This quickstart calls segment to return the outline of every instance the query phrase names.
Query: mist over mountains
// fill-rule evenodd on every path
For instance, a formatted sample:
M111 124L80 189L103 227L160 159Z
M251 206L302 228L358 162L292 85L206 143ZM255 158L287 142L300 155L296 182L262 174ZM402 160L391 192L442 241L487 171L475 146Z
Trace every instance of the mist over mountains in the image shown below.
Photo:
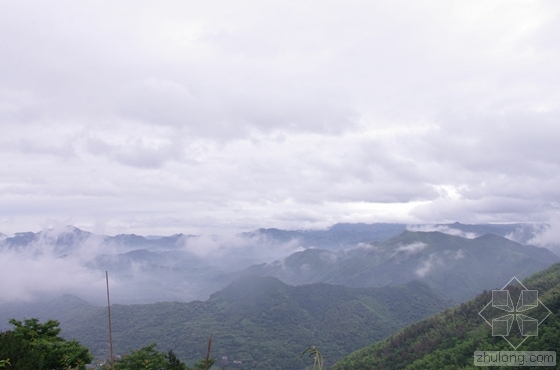
M30 317L60 320L64 336L81 340L98 356L107 356L106 310L105 271L109 272L117 348L120 353L155 342L166 348L173 348L185 360L193 361L204 356L204 344L209 334L214 333L216 352L238 361L233 368L262 369L299 368L301 361L296 354L310 344L319 345L327 357L333 362L355 350L382 339L402 327L453 305L470 299L483 290L495 289L515 275L522 279L559 261L560 257L547 248L527 244L538 240L549 229L547 225L518 224L498 225L467 225L455 223L434 225L377 224L337 224L326 230L297 230L263 229L231 236L201 235L142 236L131 234L108 236L94 234L71 226L34 233L26 232L4 237L0 242L0 273L3 280L0 308L0 330L8 329L7 319Z
M254 265L243 273L267 276L273 276L294 285L322 282L354 287L366 287L402 284L414 280L420 280L425 282L441 295L458 303L468 299L484 289L490 289L499 285L501 281L509 279L514 274L522 278L543 269L560 260L560 258L545 248L523 245L493 234L488 234L471 239L435 232L404 232L384 242L336 252L323 249L308 249L293 254L282 261L277 261L271 264Z
M1 271L3 282L1 300L5 302L43 300L69 293L100 304L104 302L105 289L104 272L109 271L114 303L144 303L160 301L185 301L205 299L240 276L253 274L276 277L287 283L296 284L323 282L357 287L401 284L414 279L423 279L444 296L460 301L469 297L451 293L454 287L445 282L452 278L449 274L463 272L461 281L474 292L485 284L490 286L494 280L487 277L494 271L495 279L513 269L524 275L546 267L557 258L549 252L531 247L522 248L522 244L538 239L549 227L542 224L465 225L460 223L432 225L381 224L337 224L325 230L297 230L261 229L235 235L199 235L143 236L128 234L112 236L98 235L70 226L40 231L19 233L0 239ZM466 276L469 271L481 271L481 281L476 285ZM486 265L505 257L501 268L484 271ZM501 238L491 240L478 237L489 233ZM489 255L495 244L497 254ZM446 271L443 266L455 266ZM481 247L483 252L472 252Z

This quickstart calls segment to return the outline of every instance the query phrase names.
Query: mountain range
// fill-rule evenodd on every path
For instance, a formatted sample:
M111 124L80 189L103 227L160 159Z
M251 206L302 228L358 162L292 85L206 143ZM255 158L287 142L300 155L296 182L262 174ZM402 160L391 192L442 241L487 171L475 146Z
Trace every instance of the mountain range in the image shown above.
M470 298L481 289L491 287L505 275L514 272L521 276L526 276L555 262L558 258L546 250L522 244L533 239L549 226L528 224L490 224L468 225L458 223L431 225L378 224L336 224L325 230L296 230L262 229L229 237L181 234L145 237L132 234L109 236L93 234L70 226L58 229L19 233L0 239L0 253L21 253L31 265L45 258L45 264L55 263L75 275L76 264L90 282L91 289L85 290L78 287L65 291L102 304L104 285L104 274L107 270L113 282L114 302L125 304L206 299L213 293L223 288L240 276L249 275L272 276L293 285L321 282L357 287L379 286L405 283L413 279L425 281L438 293L457 302ZM42 295L30 290L21 295L47 297L46 293Z
M214 340L214 356L230 368L265 369L297 369L303 366L298 356L307 346L318 346L330 364L355 350L381 340L402 327L458 303L467 301L483 290L498 288L514 275L521 279L546 268L560 259L547 249L515 242L533 240L540 229L532 225L465 225L461 224L404 226L397 224L338 224L326 230L294 230L262 229L239 235L231 240L179 234L168 237L125 235L111 237L93 234L71 227L62 230L48 230L37 233L20 233L0 240L0 253L21 255L35 263L48 254L48 262L65 261L74 268L76 263L88 271L111 274L112 301L122 303L163 301L155 304L112 305L115 345L119 354L157 341L162 350L172 349L184 359L191 362L204 356L207 338L212 333ZM70 295L37 303L7 303L0 305L0 329L7 329L7 318L35 317L60 320L64 337L78 339L100 356L108 356L106 310ZM418 353L435 347L430 338L421 337L413 346ZM400 368L399 356L412 356L408 351L393 355L399 366L385 368ZM84 297L93 286L80 287L79 296ZM475 321L468 325L452 327L461 334ZM438 327L449 318L445 316L431 325ZM263 257L283 255L279 258L262 262Z
M209 336L213 337L212 351L221 366L243 369L299 369L306 365L298 356L307 346L318 345L331 362L374 341L380 340L401 327L447 308L450 303L437 295L424 283L413 281L400 286L376 288L351 288L320 283L293 287L274 278L252 276L240 278L205 301L182 302L165 302L141 305L112 305L114 352L120 354L156 342L162 350L172 349L182 359L191 362L204 357ZM62 336L77 339L99 357L108 357L107 309L93 306L73 296L66 296L41 304L4 306L0 320L6 322L8 316L20 319L24 317L54 318L61 320Z
M523 245L493 234L488 234L471 239L446 234L439 232L418 232L404 231L399 235L380 243L373 243L350 250L334 251L323 249L308 249L293 254L283 260L268 264L255 265L237 274L250 274L262 276L274 276L287 283L296 285L320 282L355 287L366 287L402 284L415 279L426 282L437 293L458 303L471 298L482 290L496 287L505 279L514 275L522 279L559 261L560 258L545 248Z
M271 228L263 228L248 232L239 233L237 237L244 239L258 239L259 243L272 242L276 245L291 243L303 248L313 247L334 250L353 248L362 243L382 242L395 236L406 230L415 231L439 231L448 234L472 238L488 234L493 234L504 237L525 245L550 226L546 224L463 224L456 222L450 224L416 225L381 223L368 224L360 223L337 223L326 229L318 230L286 230ZM39 243L54 246L56 250L63 254L70 252L77 246L89 241L93 244L102 244L124 252L140 249L146 249L152 251L160 251L175 250L183 246L187 240L199 238L200 235L175 234L170 236L143 236L132 234L121 234L113 236L100 235L88 232L72 226L67 226L60 229L47 229L37 232L20 232L10 236L0 233L0 248L20 248Z
M421 224L415 225L392 223L376 223L372 224L358 223L338 223L324 230L284 230L271 228L267 229L260 229L239 235L247 237L261 236L265 235L270 240L275 240L286 243L295 241L303 247L313 247L334 250L354 247L362 243L382 242L395 236L406 230L415 231L437 231L452 235L473 238L487 234L492 234L504 237L522 244L528 244L538 235L549 228L549 224L525 224L521 223L499 224L464 224L456 222L445 224Z

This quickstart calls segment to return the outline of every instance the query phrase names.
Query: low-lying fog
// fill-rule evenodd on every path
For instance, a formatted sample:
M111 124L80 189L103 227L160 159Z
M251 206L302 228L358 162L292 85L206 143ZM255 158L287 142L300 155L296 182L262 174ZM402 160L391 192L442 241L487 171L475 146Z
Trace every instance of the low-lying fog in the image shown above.
M19 233L12 236L1 236L0 245L0 303L49 299L69 292L95 304L103 304L106 299L105 271L109 272L111 298L113 303L143 303L159 301L184 301L204 299L230 282L234 272L242 270L252 265L282 260L293 253L310 247L332 249L352 248L371 241L381 241L397 234L406 229L407 225L395 224L342 224L320 231L290 231L271 229L232 235L187 235L179 234L165 237L128 235L106 236L93 234L70 226L62 226L34 233ZM557 254L560 250L553 250L558 228L554 225L527 225L502 231L505 236L520 243L547 246ZM407 226L412 231L438 231L465 237L476 237L478 233L464 225L460 227L451 225L427 225Z

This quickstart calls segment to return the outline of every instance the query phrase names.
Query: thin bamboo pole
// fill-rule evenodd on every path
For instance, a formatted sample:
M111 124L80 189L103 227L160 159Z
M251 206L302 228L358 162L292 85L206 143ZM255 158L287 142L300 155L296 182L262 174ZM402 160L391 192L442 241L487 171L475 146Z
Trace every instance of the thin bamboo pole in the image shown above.
M108 273L106 270L107 297L108 305L108 315L109 335L110 353L111 369L114 370L114 360L113 349L112 332L111 315L110 306L109 285L108 277Z
M207 352L205 360L205 369L208 370L209 368L209 363L210 353L212 341L212 335L211 335L208 342Z

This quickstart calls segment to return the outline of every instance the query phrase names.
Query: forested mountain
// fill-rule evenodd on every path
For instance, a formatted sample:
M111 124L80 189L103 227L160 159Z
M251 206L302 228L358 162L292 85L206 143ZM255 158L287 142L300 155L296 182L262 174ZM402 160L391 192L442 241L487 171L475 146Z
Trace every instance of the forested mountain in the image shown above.
M312 247L318 247L327 249L338 250L350 247L352 248L361 243L380 242L399 234L407 228L407 224L377 223L372 224L356 223L338 223L324 230L285 230L273 228L263 228L251 232L241 233L240 235L247 238L256 237L265 237L270 240L285 243L293 242L305 248Z
M91 233L72 226L59 227L38 232L23 232L10 236L0 236L0 255L5 253L22 265L29 264L36 260L44 260L46 265L55 262L73 272L77 266L93 282L100 282L106 270L114 281L115 302L128 304L133 303L147 303L159 301L186 301L208 298L210 294L224 287L237 278L227 273L241 270L255 263L268 262L284 257L305 246L323 246L336 249L348 246L355 247L358 243L384 239L405 229L406 225L378 224L369 225L359 224L339 224L325 230L294 231L271 229L264 229L232 236L178 234L166 237L156 236L147 237L131 234L108 236ZM96 284L92 290L75 289L65 291L102 304L104 284ZM22 296L34 296L45 300L49 293L36 292L31 287L29 292L22 292Z
M355 352L339 361L331 370L405 369L409 370L444 369L474 369L474 351L513 351L512 347L502 336L492 336L492 329L478 313L492 300L492 292L485 291L473 299L458 306L409 326L383 340ZM522 282L529 289L539 290L538 299L553 313L547 317L548 312L541 307L541 312L536 314L546 318L538 328L538 336L530 337L518 347L518 351L557 351L560 347L560 264L555 264L548 269L537 273Z
M61 232L23 233L0 241L2 247L11 257L23 250L32 251L22 255L37 258L51 252L49 261L66 261L69 267L78 262L89 271L110 271L113 301L180 300L203 294L210 299L185 303L173 302L113 307L115 347L120 354L157 341L161 350L172 349L188 362L205 356L206 342L211 333L214 337L213 355L220 361L222 354L228 358L228 368L265 369L299 369L303 365L298 355L311 344L319 347L329 364L352 351L386 337L401 327L448 307L451 301L462 302L483 290L499 287L513 275L523 278L560 260L547 249L524 245L494 234L477 235L477 231L494 230L505 235L516 233L516 239L530 238L532 228L512 225L467 225L455 224L430 226L447 232L403 231L404 225L384 224L340 224L323 231L292 231L265 229L241 236L243 244L222 255L195 255L192 242L200 242L198 237L179 235L166 238L123 235L112 237L98 236L73 228ZM75 338L92 349L96 355L108 354L106 311L70 295L42 304L5 304L0 307L1 330L9 317L21 318L59 319L66 338ZM258 264L235 272L236 259L227 260L238 250L244 258L256 250L263 255L274 249L278 254L318 242L324 243L325 248L306 248L273 263ZM384 241L363 242L367 237L393 234L392 238ZM414 344L419 351L432 346L429 338ZM79 291L86 294L91 287L81 285ZM232 265L212 266L219 256L219 262ZM462 334L469 325L455 327ZM398 356L409 356L406 351Z
M11 317L20 320L27 318L37 318L41 321L45 321L51 319L56 319L63 323L67 327L71 327L84 318L99 311L100 307L91 304L73 295L66 295L44 302L31 302L7 303L0 305L0 331L12 329L8 321Z
M451 224L417 225L382 223L367 224L361 223L343 223L335 224L326 229L318 230L287 230L271 228L265 228L238 234L239 239L256 239L263 243L268 242L273 242L277 245L283 243L293 243L304 248L312 247L333 250L352 248L362 243L368 244L385 241L408 229L412 231L440 231L451 235L475 237L487 234L493 234L511 239L522 244L526 244L541 232L547 228L547 224L462 224L457 222ZM48 229L37 232L21 232L9 237L0 232L0 248L23 248L39 243L50 246L60 253L68 253L73 251L76 247L88 241L92 246L101 244L111 247L113 251L127 252L135 250L164 251L170 251L180 249L188 240L200 237L196 235L177 234L169 236L143 236L132 234L121 234L114 236L100 235L88 232L72 226L67 226L61 229Z
M488 234L492 234L504 237L522 244L529 244L538 235L550 226L547 224L524 224L520 223L508 224L464 224L457 222L453 223L447 224L437 224L432 226L433 231L440 231L444 230L448 233L461 236L468 236L472 238ZM423 229L431 228L421 225L415 227L411 227L411 230L421 231ZM459 231L463 233L458 233Z
M270 277L245 277L214 294L206 301L197 301L186 303L170 302L141 305L116 305L112 307L113 335L116 354L156 342L162 350L172 349L184 360L193 361L204 357L208 336L213 335L213 356L221 360L223 354L228 357L228 368L259 369L299 369L304 366L298 355L308 346L315 345L320 348L330 363L358 348L385 337L399 328L446 308L448 304L425 284L415 281L396 287L368 288L352 288L323 284L315 284L292 287ZM66 312L62 318L52 311L50 319L61 319L62 336L74 338L89 347L96 356L108 356L108 339L106 309L88 307L79 313ZM25 314L44 317L46 315L27 311ZM65 302L72 301L71 297L65 297Z
M560 260L560 258L545 248L523 245L493 234L488 234L472 239L435 232L417 232L405 231L397 236L383 242L349 250L336 252L322 249L309 249L292 254L284 260L250 267L244 273L276 277L290 284L302 284L320 282L356 287L395 285L402 284L415 279L423 280L438 293L457 302L465 301L484 289L490 289L497 286L504 280L514 275L523 278L543 269Z

